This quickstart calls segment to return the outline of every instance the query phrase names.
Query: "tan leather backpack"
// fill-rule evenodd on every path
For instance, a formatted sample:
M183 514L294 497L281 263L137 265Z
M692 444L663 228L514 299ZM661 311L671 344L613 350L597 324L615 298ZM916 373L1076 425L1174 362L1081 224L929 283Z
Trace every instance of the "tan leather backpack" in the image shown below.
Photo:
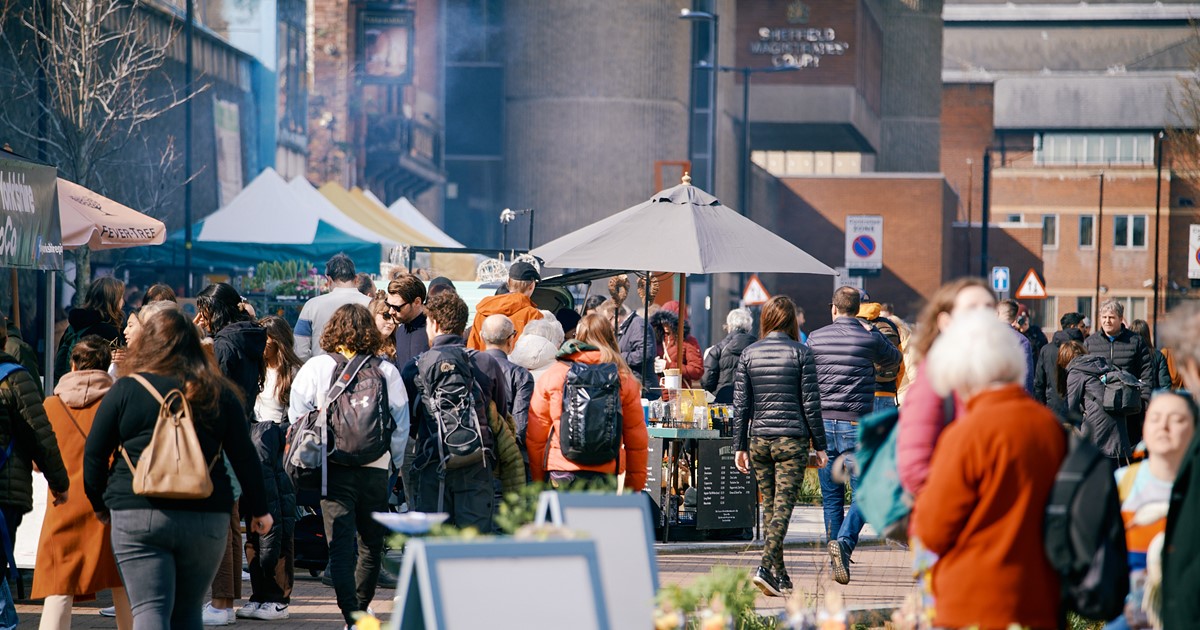
M172 499L201 499L209 497L213 491L211 469L220 456L220 452L207 464L196 433L189 403L180 389L172 389L165 397L140 374L130 375L153 395L161 405L152 438L142 452L136 467L124 447L119 448L133 475L132 487L135 494L148 497Z

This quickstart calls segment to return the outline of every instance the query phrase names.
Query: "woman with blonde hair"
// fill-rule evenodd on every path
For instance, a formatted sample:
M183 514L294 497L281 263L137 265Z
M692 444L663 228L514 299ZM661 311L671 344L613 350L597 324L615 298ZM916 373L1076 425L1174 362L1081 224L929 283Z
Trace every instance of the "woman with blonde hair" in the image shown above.
M733 405L735 465L742 474L749 474L752 468L763 499L764 546L761 563L752 579L755 585L769 596L782 596L793 588L783 560L783 542L809 459L809 450L815 451L819 469L827 465L825 433L814 356L806 345L800 343L796 308L791 298L776 295L761 310L760 340L742 350L733 381Z
M641 404L641 386L621 356L611 322L593 313L582 318L577 326L575 338L564 343L557 356L559 360L537 380L531 401L526 438L526 443L530 457L530 476L535 481L549 481L557 487L565 487L577 481L606 480L615 485L615 477L624 471L626 489L640 492L645 485L649 440ZM582 464L567 458L560 445L563 397L568 375L575 363L591 365L606 364L615 366L619 381L621 448L617 459L597 464Z

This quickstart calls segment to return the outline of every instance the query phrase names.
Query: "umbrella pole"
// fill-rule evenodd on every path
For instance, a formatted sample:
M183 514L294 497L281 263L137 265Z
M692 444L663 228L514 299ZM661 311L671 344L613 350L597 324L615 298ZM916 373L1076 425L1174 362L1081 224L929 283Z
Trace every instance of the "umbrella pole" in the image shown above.
M682 375L684 351L683 347L685 338L684 332L684 328L687 310L687 274L679 274L678 277L680 284L679 315L678 319L677 346L677 365Z
M652 364L648 357L650 343L649 310L651 299L651 274L648 270L645 274L645 295L643 296L644 306L644 318L642 326L643 330L643 362L641 367L643 387L649 392L651 379L651 368Z
M20 317L19 294L18 273L16 268L10 268L10 276L12 301L12 315L10 321L19 329L21 325Z

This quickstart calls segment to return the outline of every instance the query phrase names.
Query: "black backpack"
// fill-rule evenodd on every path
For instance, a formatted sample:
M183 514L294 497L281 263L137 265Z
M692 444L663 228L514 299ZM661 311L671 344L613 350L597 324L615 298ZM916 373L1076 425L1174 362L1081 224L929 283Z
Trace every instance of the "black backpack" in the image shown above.
M362 466L377 460L390 450L391 436L396 427L395 419L391 416L386 381L379 367L381 360L376 356L366 357L344 393L331 403L328 415L328 430L331 435L328 459L332 463L345 466ZM340 353L333 353L339 367L346 367L349 363Z
M622 436L622 420L619 373L616 365L610 363L588 364L575 362L571 364L565 379L562 398L562 410L559 426L559 441L561 452L566 459L582 465L598 465L616 460L619 467L619 454Z
M1142 381L1129 372L1120 368L1112 367L1100 379L1104 386L1103 400L1100 401L1105 411L1118 415L1130 415L1140 413L1142 409Z
M490 431L487 425L487 417L482 408L482 392L474 378L468 350L457 346L439 346L426 351L418 357L416 382L420 392L424 408L437 433L434 439L438 449L438 459L440 466L446 469L462 468L485 462L490 449Z
M1125 533L1117 487L1109 460L1085 438L1070 430L1068 438L1068 451L1057 473L1045 514L1044 531L1044 546L1050 564L1059 573L1062 583L1062 600L1065 608L1089 619L1112 619L1121 614L1129 588L1129 572Z

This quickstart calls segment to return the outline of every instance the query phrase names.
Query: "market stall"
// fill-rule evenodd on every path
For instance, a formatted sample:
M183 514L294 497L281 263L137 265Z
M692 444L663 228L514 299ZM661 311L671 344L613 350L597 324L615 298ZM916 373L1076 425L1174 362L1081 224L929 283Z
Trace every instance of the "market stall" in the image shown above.
M545 261L546 267L587 269L642 270L647 278L651 271L679 273L680 304L686 304L686 275L718 273L798 273L837 275L833 269L776 234L722 204L717 198L694 186L686 173L680 185L659 192L648 200L534 249L531 253ZM706 417L672 409L677 431L654 431L651 436L661 441L657 455L665 469L656 473L666 486L664 497L679 497L680 462L691 456L698 469L703 458L697 445L708 439L721 439L720 435L689 433L709 428L700 425ZM689 487L697 488L707 480L708 506L717 506L735 494L745 494L741 483L727 472L732 466L732 444L705 445L707 473L687 475ZM672 523L684 523L683 500L661 499L663 539L667 541ZM682 340L686 309L680 311L678 338ZM659 464L652 453L649 472L655 474ZM668 393L666 398L679 401L682 394L680 390ZM649 300L645 300L647 322L649 318ZM650 382L650 374L643 374L643 382ZM681 342L678 363L683 364ZM645 331L649 348L649 327ZM729 525L737 523L728 516ZM699 518L699 495L696 504Z

